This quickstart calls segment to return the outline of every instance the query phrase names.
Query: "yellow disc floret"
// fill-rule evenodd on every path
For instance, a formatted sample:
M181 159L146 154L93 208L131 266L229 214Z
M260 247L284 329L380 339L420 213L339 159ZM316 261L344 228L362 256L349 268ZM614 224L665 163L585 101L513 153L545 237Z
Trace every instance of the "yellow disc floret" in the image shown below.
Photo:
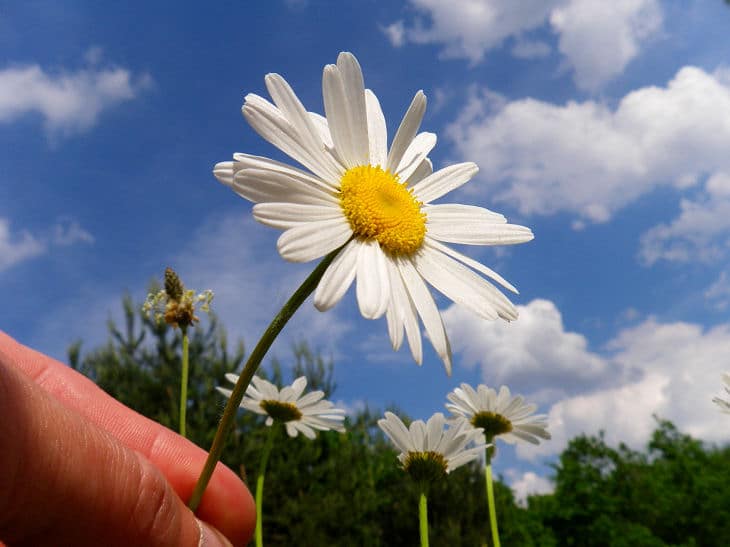
M365 165L348 169L341 179L340 196L341 207L356 237L377 240L385 251L398 255L410 254L421 248L426 232L426 216L421 210L422 203L415 199L411 190L399 181L397 176L377 166Z

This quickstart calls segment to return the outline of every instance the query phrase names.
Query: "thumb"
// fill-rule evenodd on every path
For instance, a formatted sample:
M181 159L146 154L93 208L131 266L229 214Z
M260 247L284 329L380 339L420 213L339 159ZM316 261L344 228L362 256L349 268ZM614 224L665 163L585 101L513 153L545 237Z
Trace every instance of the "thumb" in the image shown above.
M13 546L36 545L180 546L185 547L230 545L220 533L198 521L176 494L159 470L140 454L125 447L110 435L59 403L22 373L0 362L0 539Z

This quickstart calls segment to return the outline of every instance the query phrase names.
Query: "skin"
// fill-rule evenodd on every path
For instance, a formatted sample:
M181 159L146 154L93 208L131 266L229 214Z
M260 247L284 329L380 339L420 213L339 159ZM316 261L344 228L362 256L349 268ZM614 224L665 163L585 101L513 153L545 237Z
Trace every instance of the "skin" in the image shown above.
M0 541L13 546L73 545L78 546L188 546L247 545L256 524L254 502L249 491L233 471L219 463L204 495L196 517L186 506L206 457L206 452L170 430L142 416L110 397L88 379L61 363L19 343L0 331Z

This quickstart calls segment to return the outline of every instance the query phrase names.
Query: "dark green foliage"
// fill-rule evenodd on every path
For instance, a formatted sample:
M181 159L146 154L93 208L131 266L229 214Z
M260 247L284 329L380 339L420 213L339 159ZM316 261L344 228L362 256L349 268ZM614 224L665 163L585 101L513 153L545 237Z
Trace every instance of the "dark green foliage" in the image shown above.
M555 465L555 494L530 497L527 509L517 506L510 488L498 481L495 486L500 535L504 547L601 546L726 546L730 532L730 449L709 448L676 430L672 424L660 421L646 452L607 446L602 437L580 436L571 442ZM418 544L418 489L397 464L396 454L375 424L383 414L366 409L346 421L346 433L324 432L313 441L300 437L291 439L279 428L267 468L264 501L264 538L266 545L337 546L409 546ZM123 302L125 315L124 328L109 323L110 338L106 345L82 356L80 342L68 349L71 364L125 404L176 431L179 399L181 332L144 318L128 296ZM190 365L188 433L192 441L208 450L226 399L214 389L225 384L224 373L240 371L245 355L242 342L231 352L223 329L213 316L206 327L190 328ZM428 496L431 544L435 546L490 546L483 468L476 463L458 469L432 488ZM241 410L223 455L223 463L244 474L253 492L261 453L269 431L261 417ZM293 359L285 364L275 359L260 373L279 385L301 375L308 376L308 389L322 389L330 399L334 397L333 363L301 342L293 347Z
M572 440L556 465L556 490L554 495L531 499L530 510L539 514L544 525L552 529L560 544L591 547L654 546L726 546L730 539L730 449L706 448L698 441L680 433L670 422L660 420L645 453L634 451L623 445L616 449L607 446L602 435L590 437L582 436Z

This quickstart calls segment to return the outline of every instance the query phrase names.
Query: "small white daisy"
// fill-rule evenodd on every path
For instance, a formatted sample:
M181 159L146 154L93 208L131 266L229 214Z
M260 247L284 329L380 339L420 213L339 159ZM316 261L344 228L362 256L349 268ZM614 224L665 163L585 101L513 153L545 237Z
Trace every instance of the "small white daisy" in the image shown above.
M385 412L385 418L378 421L379 426L391 440L401 453L397 456L405 471L418 481L424 480L430 482L479 457L485 449L484 433L479 429L472 427L467 420L460 420L447 426L446 419L442 413L436 413L425 423L421 420L413 421L408 429L396 414ZM473 443L471 447L466 447Z
M713 402L719 406L722 412L730 414L730 400L724 400L718 397L714 397ZM725 384L725 391L730 395L730 373L723 373L722 377Z
M329 401L323 400L324 392L317 390L302 396L308 380L303 376L296 379L291 386L286 386L279 391L275 385L255 375L240 405L241 407L256 413L267 416L266 425L271 426L276 421L284 423L289 437L296 437L300 431L307 438L314 439L316 435L315 430L325 431L330 430L341 432L345 431L343 424L345 411L336 407ZM235 384L239 377L231 373L224 375L228 381ZM218 391L229 397L233 391L217 386Z
M418 131L427 105L423 91L417 92L389 146L385 119L375 93L365 88L361 68L353 54L341 52L335 65L324 66L323 93L326 118L306 110L287 82L279 74L267 74L265 82L274 104L257 95L247 94L242 110L245 118L257 133L306 168L309 172L263 157L237 153L232 161L217 163L213 174L242 197L256 203L252 211L259 222L284 231L276 245L283 259L304 263L324 256L344 245L319 282L313 304L322 312L338 303L356 278L356 298L362 315L372 320L385 314L393 349L399 349L405 335L416 363L423 362L419 316L434 347L450 373L451 351L440 314L426 283L486 319L517 319L516 307L483 276L516 293L516 289L493 270L445 245L451 243L474 245L499 245L523 243L534 238L529 228L508 223L502 215L477 206L432 203L470 180L479 170L473 162L455 164L434 172L428 155L436 143L436 134Z
M539 444L539 438L547 440L551 438L547 428L547 415L533 415L538 405L524 403L524 399L521 395L512 396L508 387L502 386L498 393L493 389L483 385L479 385L476 391L468 384L463 383L447 396L450 402L446 404L447 409L457 416L465 418L475 427L482 428L488 441L498 437L511 444L519 440L527 441L533 444Z

